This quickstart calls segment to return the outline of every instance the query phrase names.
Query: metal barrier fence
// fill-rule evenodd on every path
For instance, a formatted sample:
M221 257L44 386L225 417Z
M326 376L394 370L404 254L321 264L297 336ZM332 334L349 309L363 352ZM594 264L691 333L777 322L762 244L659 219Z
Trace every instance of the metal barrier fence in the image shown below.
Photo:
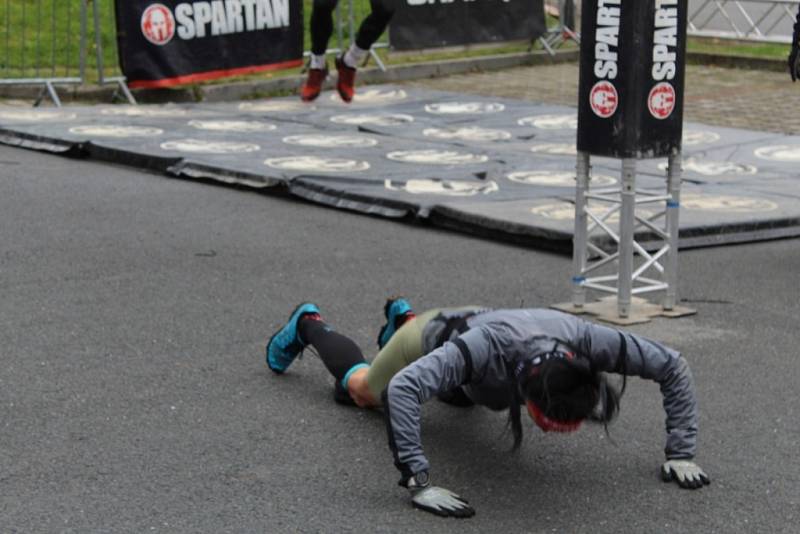
M791 43L792 31L800 0L689 0L689 10L688 35L695 36L772 43Z
M115 32L106 30L115 28L113 0L0 0L0 79L0 85L41 85L42 89L34 104L38 106L46 96L50 97L56 106L62 105L54 85L79 85L89 82L101 85L116 84L120 93L131 103L135 102L118 69Z

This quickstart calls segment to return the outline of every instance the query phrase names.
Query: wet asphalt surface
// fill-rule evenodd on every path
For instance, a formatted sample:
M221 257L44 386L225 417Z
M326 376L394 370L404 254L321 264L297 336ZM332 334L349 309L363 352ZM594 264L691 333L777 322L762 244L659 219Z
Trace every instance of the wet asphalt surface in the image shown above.
M602 428L590 426L571 436L544 435L527 425L522 452L510 455L503 414L431 403L425 407L423 436L434 482L460 493L475 505L478 514L471 520L441 519L412 509L392 464L380 415L332 403L332 380L310 352L283 376L274 376L264 365L264 343L300 300L317 301L326 319L373 354L384 300L391 293L405 294L418 308L479 302L493 307L544 306L569 299L570 258L415 225L347 213L289 199L162 177L127 169L0 147L0 532L794 532L800 516L800 408L797 315L800 239L687 251L681 254L680 294L699 314L679 320L658 319L633 330L671 344L685 353L694 372L700 405L699 463L714 480L711 486L693 493L659 481L665 428L657 385L630 379L620 415L606 438Z

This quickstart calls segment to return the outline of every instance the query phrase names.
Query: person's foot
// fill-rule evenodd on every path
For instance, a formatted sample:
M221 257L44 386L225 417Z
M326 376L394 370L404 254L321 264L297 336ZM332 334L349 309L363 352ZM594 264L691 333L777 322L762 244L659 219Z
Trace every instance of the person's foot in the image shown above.
M328 74L328 70L326 66L324 69L309 68L308 75L306 80L301 88L301 100L305 102L310 102L316 99L321 92L323 84Z
M313 314L319 314L319 309L314 303L303 303L296 308L290 316L288 322L271 337L266 347L266 361L269 368L277 374L282 374L291 364L300 352L304 349L305 345L300 338L298 327L301 318L306 315Z
M357 406L355 402L350 395L347 389L342 386L340 382L337 379L334 384L334 400L336 403L348 406Z
M338 73L336 88L342 100L348 103L352 101L355 91L355 85L356 69L345 64L343 56L338 56L335 61L335 65Z
M415 315L408 301L401 297L390 297L386 302L384 309L384 314L387 322L381 328L378 335L377 342L380 350L386 345L397 330L409 319L416 316Z

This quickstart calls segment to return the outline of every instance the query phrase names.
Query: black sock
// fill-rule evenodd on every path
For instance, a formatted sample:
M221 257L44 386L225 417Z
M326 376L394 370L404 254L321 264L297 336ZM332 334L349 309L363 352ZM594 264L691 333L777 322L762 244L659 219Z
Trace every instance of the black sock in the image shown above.
M339 382L344 378L348 371L358 364L367 363L360 348L350 338L338 333L316 316L301 318L298 326L300 337L305 343L314 347L327 369Z

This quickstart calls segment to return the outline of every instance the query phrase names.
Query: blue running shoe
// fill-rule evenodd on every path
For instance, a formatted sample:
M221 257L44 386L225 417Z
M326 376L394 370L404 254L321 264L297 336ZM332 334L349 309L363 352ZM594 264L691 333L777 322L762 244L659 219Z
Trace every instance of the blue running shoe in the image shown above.
M291 364L305 346L299 336L298 327L299 320L303 315L320 313L318 307L312 303L303 303L296 308L291 314L287 323L271 337L266 347L266 361L269 368L277 374L282 374Z
M384 312L387 322L381 328L378 335L377 342L380 350L386 345L397 330L407 320L415 315L408 301L401 297L390 297L386 302L384 308Z

